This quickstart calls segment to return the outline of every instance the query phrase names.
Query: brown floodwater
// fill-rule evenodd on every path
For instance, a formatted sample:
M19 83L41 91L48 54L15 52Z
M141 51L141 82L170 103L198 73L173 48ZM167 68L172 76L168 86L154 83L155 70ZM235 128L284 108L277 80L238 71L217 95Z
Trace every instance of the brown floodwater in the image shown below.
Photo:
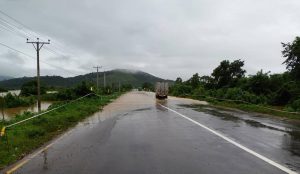
M38 110L37 104L35 104L30 106L24 107L19 107L4 109L4 115L4 119L9 120L14 117L15 117L16 114L21 114L26 111L33 112L37 112ZM42 110L46 110L53 102L49 101L42 101L41 104L41 108ZM3 117L2 113L0 111L0 119L2 119Z

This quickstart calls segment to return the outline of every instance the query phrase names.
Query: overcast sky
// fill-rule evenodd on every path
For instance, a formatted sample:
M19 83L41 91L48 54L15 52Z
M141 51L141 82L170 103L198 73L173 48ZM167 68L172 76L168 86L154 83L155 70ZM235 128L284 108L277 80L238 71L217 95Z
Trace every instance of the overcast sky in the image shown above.
M96 65L101 65L107 70L116 68L141 70L163 78L174 79L179 76L186 79L197 72L201 75L209 75L221 60L228 59L228 60L241 59L245 61L245 68L248 74L253 74L262 69L274 73L286 71L282 63L284 59L281 55L282 48L280 43L293 41L295 37L300 35L300 0L294 0L25 0L0 0L0 10L18 20L35 33L28 31L21 25L4 15L0 13L0 42L35 57L35 52L33 46L25 43L25 39L20 32L31 37L32 41L36 35L45 40L51 39L51 44L41 50L41 60L49 64L41 63L41 75L52 75L73 76L94 71L92 67ZM0 45L0 75L7 75L16 77L25 76L34 76L36 69L35 59L24 56ZM19 30L7 28L7 23L17 26ZM55 55L50 51L55 50Z

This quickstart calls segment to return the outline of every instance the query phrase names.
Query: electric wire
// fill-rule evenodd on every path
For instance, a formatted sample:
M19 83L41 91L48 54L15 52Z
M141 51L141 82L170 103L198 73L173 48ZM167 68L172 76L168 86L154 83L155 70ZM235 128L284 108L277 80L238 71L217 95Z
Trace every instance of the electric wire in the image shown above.
M1 42L0 41L0 45L2 45L2 46L10 49L21 54L26 56L35 60L36 58L28 54L16 49ZM78 76L79 75L72 72L67 70L55 65L49 63L42 60L40 60L41 62L50 66L63 70L73 75L74 75Z

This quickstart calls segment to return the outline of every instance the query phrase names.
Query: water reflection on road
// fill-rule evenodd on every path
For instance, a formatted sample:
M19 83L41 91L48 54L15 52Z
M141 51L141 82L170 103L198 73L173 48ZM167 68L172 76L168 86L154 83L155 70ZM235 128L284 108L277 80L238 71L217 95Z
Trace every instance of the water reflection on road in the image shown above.
M252 149L273 158L273 159L298 171L300 170L300 126L299 121L281 120L275 117L265 115L256 113L251 113L240 111L236 111L211 107L212 106L200 105L196 105L180 104L180 102L170 102L174 105L177 105L177 110L188 115L193 119L205 124L205 125L218 131Z
M207 105L203 102L194 100L170 97L166 100L155 100L154 93L142 92L131 92L122 96L110 104L104 107L102 111L95 114L81 122L76 127L56 141L53 146L34 158L19 170L18 173L148 173L273 173L281 173L283 172L237 147L227 142L208 131L177 115L160 105L166 106L208 127L254 151L276 162L293 170L300 171L300 126L295 122L290 122L267 116L239 111L217 109Z

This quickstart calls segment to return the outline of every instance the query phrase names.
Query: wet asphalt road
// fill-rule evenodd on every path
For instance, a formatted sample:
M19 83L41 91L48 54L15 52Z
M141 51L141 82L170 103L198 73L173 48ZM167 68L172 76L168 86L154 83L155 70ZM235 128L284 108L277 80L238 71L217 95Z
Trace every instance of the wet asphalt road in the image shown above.
M170 97L166 102L156 101L152 93L138 92L132 92L122 96L116 101L104 108L103 112L97 113L78 125L55 142L46 150L33 157L29 156L30 160L14 173L29 173L33 174L44 173L58 174L63 173L98 173L135 173L139 174L144 173L152 174L157 173L179 174L186 173L268 173L286 173L281 170L217 136L203 128L183 118L177 114L161 106L162 104L212 129L266 157L292 170L300 172L300 126L275 119L236 111L217 110L206 106L192 106L197 102L195 101Z

